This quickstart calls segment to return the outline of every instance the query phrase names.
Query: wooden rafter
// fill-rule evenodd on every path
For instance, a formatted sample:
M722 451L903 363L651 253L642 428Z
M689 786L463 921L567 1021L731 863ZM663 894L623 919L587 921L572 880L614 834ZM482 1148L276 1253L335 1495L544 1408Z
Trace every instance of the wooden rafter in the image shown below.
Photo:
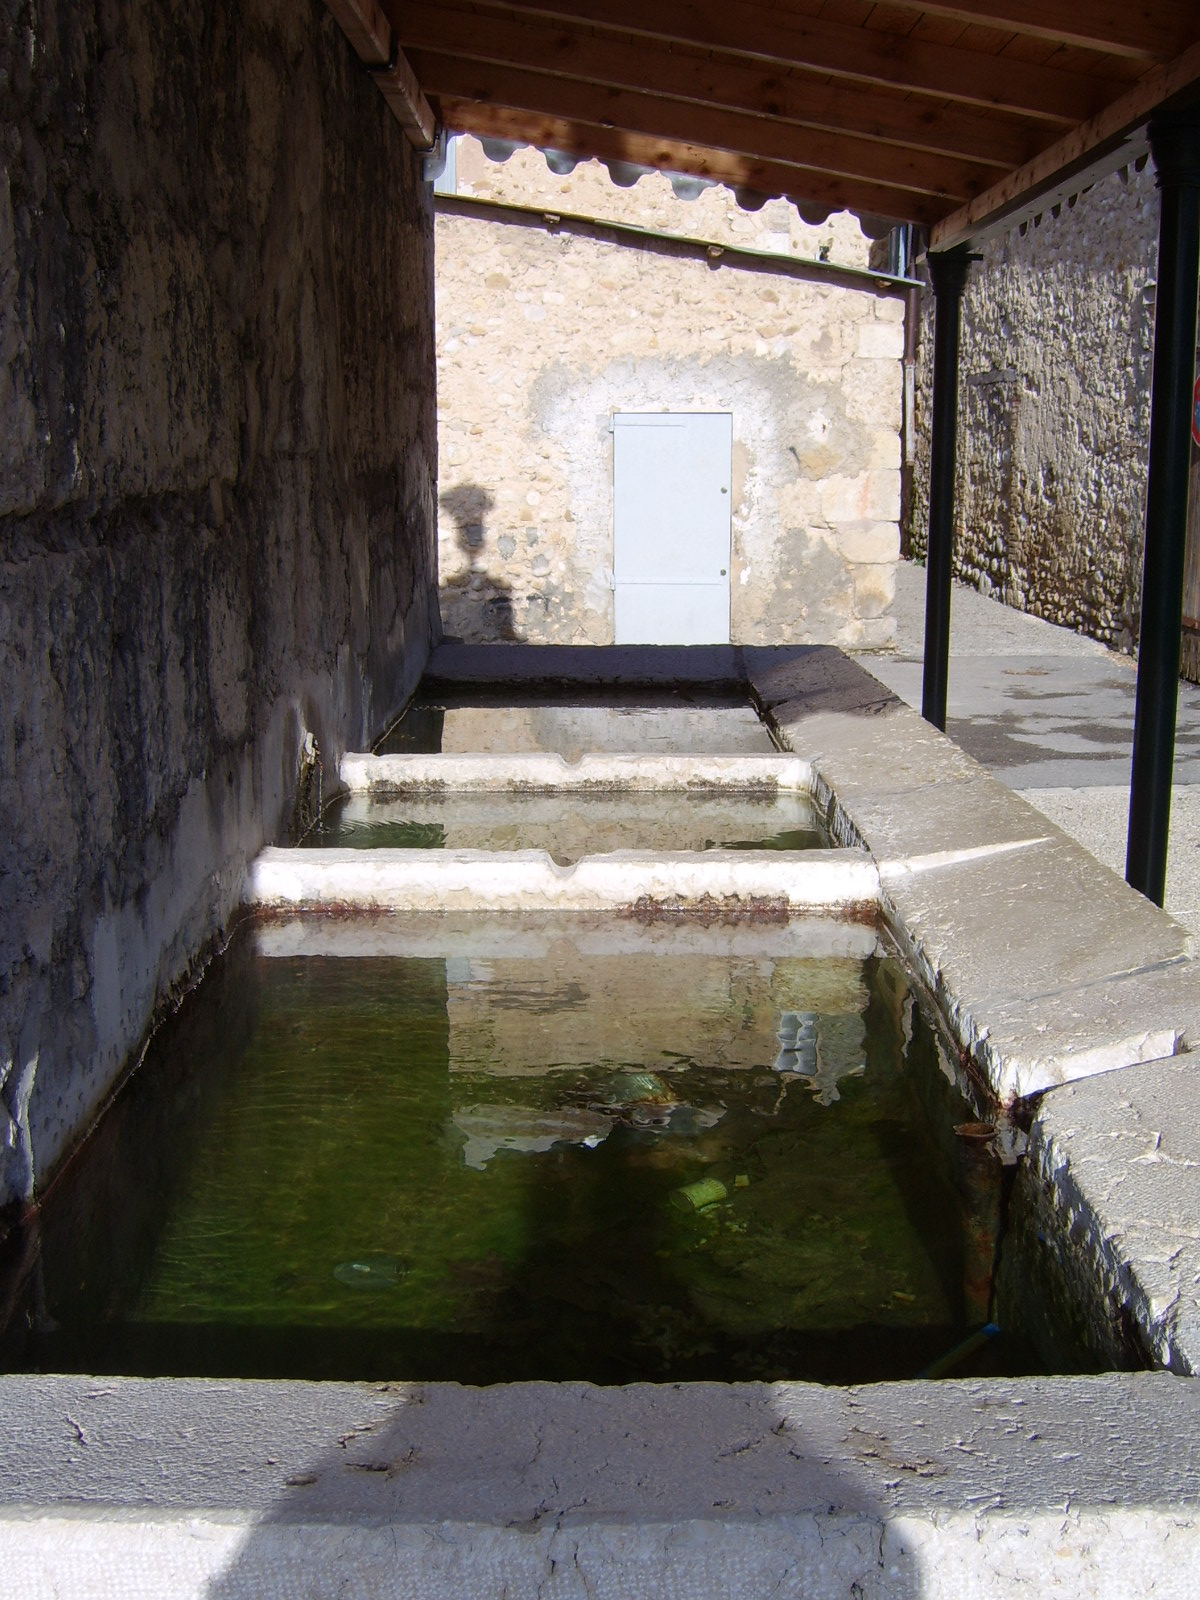
M540 114L524 120L525 139L532 144L582 157L592 156L675 173L688 173L767 195L786 195L796 200L811 220L838 210L850 210L881 219L906 218L929 223L945 210L943 205L930 197L887 186L831 177L822 173L805 174L767 162L679 142L671 142ZM512 119L505 110L470 102L443 101L447 125L482 138L512 139Z
M1145 141L1130 142L1155 109L1190 96L1200 96L1200 42L1170 64L1146 75L1134 89L1105 109L1103 113L1075 130L936 225L930 242L935 249L945 249L982 239L1046 208L1145 151Z
M327 0L327 5L361 60L372 73L387 105L400 123L409 141L419 150L428 150L436 138L436 118L409 63L399 49L389 20L378 0Z
M331 10L417 146L432 141L435 115L448 129L701 176L797 201L809 216L835 207L931 225L937 249L968 241L1063 197L1139 150L1140 131L1155 107L1200 90L1200 4L1195 0L874 0L835 5L814 0L327 0Z
M1024 119L997 113L984 125L960 106L916 101L893 90L846 92L845 87L770 69L759 62L679 53L650 40L640 40L636 49L614 35L567 35L551 24L526 24L516 33L495 13L477 13L461 5L407 5L396 15L403 48L489 66L526 69L561 79L745 113L754 117L815 126L1007 168L1026 160L1044 143Z
M472 32L487 25L489 15L500 19L502 32L517 40L525 26L552 24L552 33L559 41L598 42L594 28L658 39L665 43L753 56L780 69L797 69L1017 113L1063 125L1090 116L1125 87L1125 74L1109 79L1028 63L1015 73L1011 63L996 55L853 26L739 0L478 0ZM419 0L396 6L401 37L415 44L413 33L431 11L446 13L450 8Z
M1181 53L1195 33L1195 0L1076 0L925 0L909 9L966 23L998 27L1060 43L1148 62L1168 60Z
M881 146L874 141L620 89L574 83L541 74L465 61L453 57L411 50L407 54L427 92L439 102L473 102L511 112L510 127L518 138L525 115L537 111L603 128L617 128L671 142L685 143L844 179L887 184L912 193L966 199L988 188L996 169L899 145Z

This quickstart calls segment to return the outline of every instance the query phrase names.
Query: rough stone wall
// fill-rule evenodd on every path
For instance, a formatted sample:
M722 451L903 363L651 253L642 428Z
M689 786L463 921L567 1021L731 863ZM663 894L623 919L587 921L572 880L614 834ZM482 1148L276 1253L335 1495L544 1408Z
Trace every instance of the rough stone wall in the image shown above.
M730 188L715 183L690 200L678 199L666 175L650 172L626 188L615 184L601 161L581 162L565 177L551 172L542 153L528 148L517 151L503 164L487 158L479 140L464 135L456 140L456 194L510 204L566 211L591 218L626 223L712 242L867 269L872 246L852 213L833 213L823 224L805 224L794 206L782 199L770 200L755 213L742 209Z
M1128 650L1136 643L1139 622L1158 212L1152 169L1111 175L1055 216L987 245L971 273L963 303L955 555L956 575L1011 604ZM925 291L917 379L916 434L919 446L905 547L916 555L924 554L928 513L928 425L932 372L932 294Z
M464 638L605 644L613 640L613 444L609 420L615 411L726 411L733 414L731 633L737 643L814 642L887 647L895 632L890 610L899 542L900 442L904 303L894 292L801 279L582 236L443 211L437 218L441 605L446 633Z
M411 150L320 0L254 0L198 6L167 0L62 5L50 0L0 0L0 699L4 704L0 796L0 1203L26 1199L86 1128L164 995L189 968L235 907L245 861L312 799L301 750L310 733L327 768L379 730L417 680L436 623L432 209Z

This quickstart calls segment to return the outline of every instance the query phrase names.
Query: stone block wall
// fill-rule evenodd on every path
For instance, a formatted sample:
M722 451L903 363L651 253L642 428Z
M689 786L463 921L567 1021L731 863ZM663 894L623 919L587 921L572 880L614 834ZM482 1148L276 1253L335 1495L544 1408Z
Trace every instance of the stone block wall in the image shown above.
M1152 167L1114 174L1039 223L983 246L963 300L955 566L957 576L1014 605L1123 649L1133 649L1139 628L1158 215ZM924 296L917 378L916 435L919 449L905 535L910 553L924 554L928 514L928 425L932 372L932 294Z
M438 380L441 604L445 632L465 639L604 644L613 640L613 443L609 419L617 411L719 411L733 414L731 626L734 643L818 642L886 648L895 633L890 610L898 548L904 299L869 276L793 274L756 262L752 271L731 263L721 248L680 251L616 235L455 211L449 203L437 217ZM661 180L645 200L652 220L695 213L707 196L688 206ZM505 165L505 199L542 194L532 167L525 190L510 173ZM581 168L572 179L586 197L596 177ZM561 193L563 211L582 211L584 200ZM627 209L648 178L630 191L615 191Z
M415 685L436 626L432 210L416 158L320 0L259 0L196 6L173 0L58 6L50 0L0 0L0 762L0 1205L25 1201L86 1129L160 1004L230 917L247 858L313 806L316 774L305 741L332 771L342 749L363 747Z
M580 161L568 174L551 170L542 152L529 148L518 149L504 162L489 159L480 141L467 135L454 139L454 192L463 196L635 225L704 241L867 269L874 249L856 217L848 212L833 213L820 224L806 223L792 204L783 198L766 201L756 212L744 209L728 186L711 182L690 199L680 199L666 174L648 171L629 186L614 183L606 166L598 160Z

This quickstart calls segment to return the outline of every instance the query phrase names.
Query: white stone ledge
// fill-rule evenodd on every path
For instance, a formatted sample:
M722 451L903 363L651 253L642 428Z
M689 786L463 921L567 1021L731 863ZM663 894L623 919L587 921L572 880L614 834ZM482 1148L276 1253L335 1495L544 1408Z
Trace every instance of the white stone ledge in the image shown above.
M879 872L863 852L830 850L788 852L711 850L704 853L632 851L585 857L573 865L560 866L544 851L289 849L265 849L250 867L245 904L260 911L335 910L601 911L627 909L647 903L673 907L711 905L747 908L756 903L789 911L858 911L879 905Z
M443 790L483 792L560 791L662 791L715 790L812 793L812 763L795 756L712 756L613 754L588 754L572 764L556 753L525 754L402 754L379 756L352 753L342 758L339 770L342 783L350 792L381 795Z
M862 1596L864 1600L988 1600L1026 1590L1116 1600L1148 1594L1192 1600L1200 1557L1200 1391L1192 1380L1146 1374L1074 1379L893 1384L841 1390L805 1385L655 1385L515 1384L475 1390L448 1384L367 1385L28 1377L0 1379L0 1523L6 1595L236 1600L347 1594L418 1599L506 1594L512 1600L616 1600L646 1596L757 1600L764 1596Z

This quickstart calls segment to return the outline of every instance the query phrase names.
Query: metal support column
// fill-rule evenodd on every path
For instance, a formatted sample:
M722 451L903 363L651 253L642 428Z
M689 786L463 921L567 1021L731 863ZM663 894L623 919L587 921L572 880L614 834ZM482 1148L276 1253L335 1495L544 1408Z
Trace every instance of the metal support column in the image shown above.
M958 399L958 371L961 301L972 256L963 248L928 255L935 305L935 322L926 601L922 716L943 731L946 725Z
M1198 279L1200 260L1200 107L1185 112L1161 114L1150 121L1149 137L1161 198L1144 565L1126 874L1127 881L1160 906L1164 900L1180 661L1190 445L1190 417L1196 346Z

